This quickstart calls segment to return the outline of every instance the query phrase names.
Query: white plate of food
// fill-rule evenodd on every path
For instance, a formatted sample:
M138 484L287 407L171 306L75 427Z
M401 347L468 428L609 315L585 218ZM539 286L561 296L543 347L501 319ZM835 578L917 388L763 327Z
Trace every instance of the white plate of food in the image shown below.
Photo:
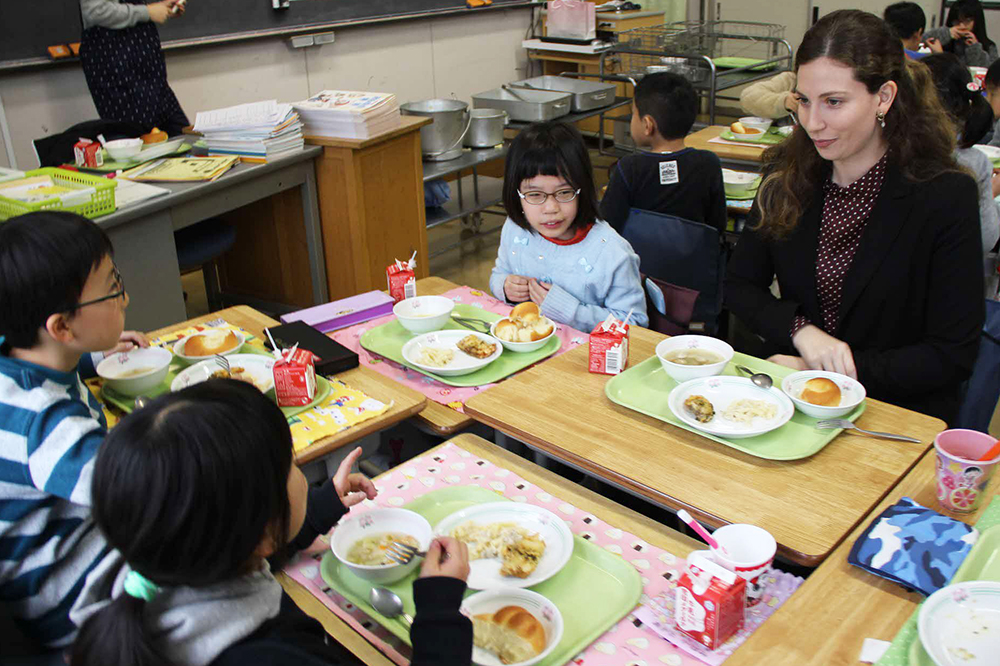
M176 356L189 363L196 362L219 355L230 355L238 353L247 339L242 332L234 329L216 328L197 332L180 339L173 346L173 351Z
M231 378L251 383L264 393L271 391L274 387L273 373L274 359L267 356L254 354L236 354L225 357L229 361ZM187 368L178 374L171 383L171 391L175 392L192 385L206 381L213 378L225 378L227 375L214 358L196 364Z
M489 335L462 329L464 330L445 330L428 333L412 338L403 346L401 351L404 359L408 364L425 372L449 377L470 374L488 365L500 357L504 349L498 340Z
M504 501L470 506L446 517L435 526L435 534L453 537L465 543L469 549L471 571L467 583L469 588L479 590L500 587L529 588L557 574L569 560L574 549L573 535L564 521L548 510L533 505Z
M462 602L461 612L472 619L474 636L473 662L480 666L531 666L545 659L559 643L563 635L564 626L562 616L556 605L540 594L528 590L509 588L490 589L471 595Z
M921 607L918 619L919 639L928 654L938 666L948 666L960 664L964 666L995 666L1000 652L1000 583L989 581L971 581L948 586L939 590L929 597Z
M668 398L668 404L673 413L684 423L698 430L723 438L736 439L757 436L779 428L791 419L795 410L793 403L777 386L766 390L756 386L747 378L728 376L714 376L691 380L679 385L672 390Z

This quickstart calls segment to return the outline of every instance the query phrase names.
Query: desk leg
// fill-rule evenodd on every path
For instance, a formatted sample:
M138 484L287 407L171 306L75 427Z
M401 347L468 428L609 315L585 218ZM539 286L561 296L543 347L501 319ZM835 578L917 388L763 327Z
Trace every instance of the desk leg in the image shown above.
M126 316L126 328L135 330L145 331L158 329L187 319L179 273L178 261L170 213L161 212L142 219L116 226L107 230L115 251L115 259L124 279L130 300Z
M305 228L313 293L313 301L316 305L326 303L329 299L328 294L326 268L321 226L318 205L318 194L315 173L315 169L309 167L305 180L300 187L302 199L303 220Z

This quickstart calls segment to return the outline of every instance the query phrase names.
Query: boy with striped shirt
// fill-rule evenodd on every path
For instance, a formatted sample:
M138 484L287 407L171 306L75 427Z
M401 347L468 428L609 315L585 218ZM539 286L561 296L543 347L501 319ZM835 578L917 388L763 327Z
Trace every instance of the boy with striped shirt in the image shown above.
M111 551L90 517L90 483L94 457L107 431L101 407L82 382L81 375L92 375L101 350L121 350L149 344L141 334L123 331L128 296L113 260L113 248L107 235L91 221L69 213L45 212L24 215L0 224L0 603L29 638L48 649L69 646L77 631L67 616L90 571Z

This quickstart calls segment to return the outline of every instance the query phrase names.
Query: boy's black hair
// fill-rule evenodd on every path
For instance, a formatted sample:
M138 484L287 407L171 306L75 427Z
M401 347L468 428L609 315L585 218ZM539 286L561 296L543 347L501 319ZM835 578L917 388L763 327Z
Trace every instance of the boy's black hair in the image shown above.
M928 55L919 62L927 66L935 83L942 104L955 121L961 133L958 141L960 148L970 148L981 140L993 125L993 115L992 108L979 91L969 90L968 85L973 81L969 70L955 54L945 52Z
M76 214L44 211L18 216L0 224L0 334L6 338L5 344L17 348L32 348L38 343L38 333L50 315L61 312L74 312L87 279L107 256L113 256L113 247L106 233L92 221Z
M993 89L1000 87L1000 58L990 65L985 76L984 83L985 86Z
M156 585L201 587L230 580L250 572L258 545L269 535L281 546L295 536L289 534L291 508L288 493L288 477L293 462L292 441L287 421L278 407L251 384L229 379L210 380L164 396L124 418L108 435L94 463L92 512L96 524L131 567ZM74 666L162 666L165 662L142 617L146 602L123 594L84 623L74 646L71 662Z
M576 200L578 205L576 216L569 229L584 228L598 219L599 209L590 156L581 134L573 125L563 123L549 122L533 124L519 133L512 143L506 157L503 190L503 202L507 215L520 227L532 230L524 214L518 190L522 182L540 175L562 177L572 188L580 190Z
M988 52L990 47L995 44L987 35L984 11L981 3L977 0L960 0L950 7L945 26L951 27L960 22L970 19L974 21L972 32L984 50ZM953 51L958 40L952 40L944 50Z
M646 75L640 80L634 91L634 105L641 116L651 116L655 122L657 131L663 139L682 139L688 134L695 121L698 109L698 97L693 85L685 78L673 72L662 72Z
M922 8L914 2L897 2L886 7L882 18L900 40L911 38L918 30L926 29L926 17Z

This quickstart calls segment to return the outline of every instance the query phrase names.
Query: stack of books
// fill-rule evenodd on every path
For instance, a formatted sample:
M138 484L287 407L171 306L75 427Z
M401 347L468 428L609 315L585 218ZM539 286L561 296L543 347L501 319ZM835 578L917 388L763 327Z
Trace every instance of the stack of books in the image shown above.
M265 163L302 149L304 145L302 126L299 116L290 104L279 104L274 100L270 100L198 113L193 130L203 135L210 156L235 156L244 161Z
M303 101L294 103L293 106L302 118L305 135L311 137L366 139L399 126L400 122L399 104L395 94L387 93L325 90Z

